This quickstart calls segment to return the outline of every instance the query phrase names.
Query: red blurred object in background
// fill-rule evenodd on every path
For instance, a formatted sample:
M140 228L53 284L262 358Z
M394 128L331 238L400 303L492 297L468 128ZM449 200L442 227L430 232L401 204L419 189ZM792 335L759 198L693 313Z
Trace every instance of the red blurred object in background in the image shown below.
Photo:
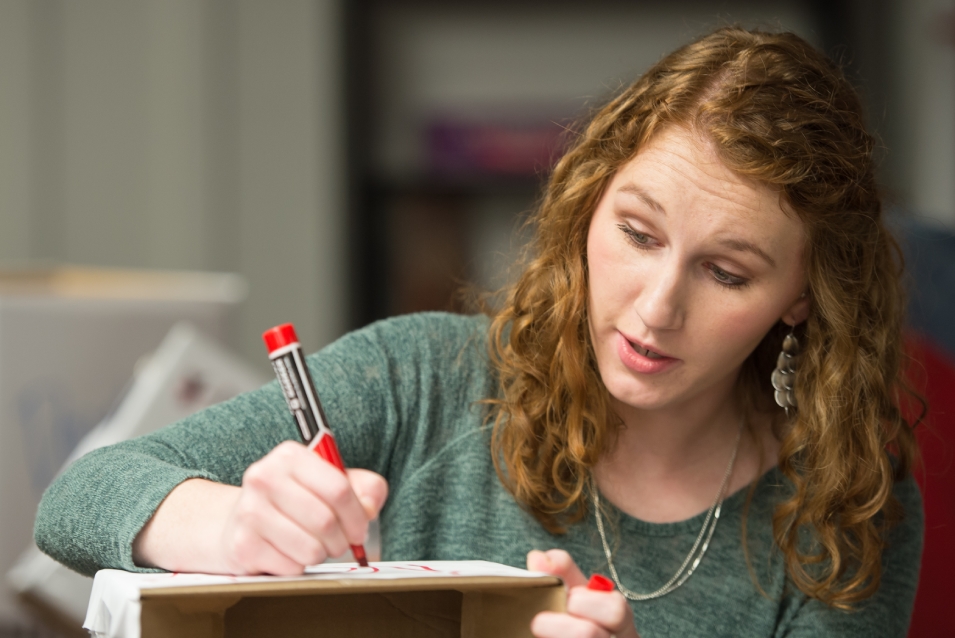
M955 361L928 340L911 334L906 341L907 352L915 360L910 367L908 377L914 389L922 394L930 406L925 423L916 430L923 461L914 472L922 491L925 514L925 540L919 585L908 638L924 638L942 636L955 636L955 617L950 608L952 596L955 591ZM915 405L905 405L903 410L910 421L917 415Z

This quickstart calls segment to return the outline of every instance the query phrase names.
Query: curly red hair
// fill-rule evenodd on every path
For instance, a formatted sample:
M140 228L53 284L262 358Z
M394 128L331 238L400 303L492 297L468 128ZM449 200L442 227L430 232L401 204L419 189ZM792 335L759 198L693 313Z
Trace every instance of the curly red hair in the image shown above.
M794 583L809 596L842 608L871 595L880 583L884 529L902 516L891 486L908 472L918 452L911 427L898 410L904 303L899 250L882 220L882 204L873 169L873 137L865 130L859 97L837 67L798 36L723 28L671 53L597 112L555 167L532 222L536 235L523 271L491 322L491 355L501 379L502 397L490 400L496 411L492 448L503 484L551 531L557 532L586 514L589 471L612 443L617 422L598 372L588 330L586 238L594 208L614 173L665 127L682 126L705 134L730 169L775 188L803 223L807 233L806 264L813 311L800 330L801 352L795 387L799 410L782 431L779 468L795 487L792 497L778 505L773 522L774 535ZM786 325L771 330L744 364L738 387L751 409L766 409L771 400L770 376ZM804 528L813 531L816 549L806 550L798 538Z

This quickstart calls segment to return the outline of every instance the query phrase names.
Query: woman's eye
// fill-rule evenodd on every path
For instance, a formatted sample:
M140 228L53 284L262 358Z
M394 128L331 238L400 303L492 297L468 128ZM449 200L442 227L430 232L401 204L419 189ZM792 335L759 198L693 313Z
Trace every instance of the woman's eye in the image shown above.
M641 247L648 247L652 241L649 235L637 231L625 224L619 224L618 226L627 236L631 241Z
M733 275L724 270L716 265L710 264L709 268L713 276L720 284L728 287L737 288L743 287L748 283L746 279Z

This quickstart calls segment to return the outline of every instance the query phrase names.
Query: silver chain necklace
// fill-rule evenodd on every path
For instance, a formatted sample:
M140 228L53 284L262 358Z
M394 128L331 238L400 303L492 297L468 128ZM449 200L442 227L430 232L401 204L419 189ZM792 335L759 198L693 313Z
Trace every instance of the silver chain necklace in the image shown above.
M595 482L591 476L592 495L597 527L599 532L611 575L619 590L628 599L634 601L643 601L662 597L683 585L696 569L707 550L717 524L739 448L744 421L741 419L737 434L733 452L723 477L716 499L708 512L701 529L688 555L673 577L657 590L644 594L634 592L625 587L621 582L612 560L612 554L606 536L600 509L600 496Z

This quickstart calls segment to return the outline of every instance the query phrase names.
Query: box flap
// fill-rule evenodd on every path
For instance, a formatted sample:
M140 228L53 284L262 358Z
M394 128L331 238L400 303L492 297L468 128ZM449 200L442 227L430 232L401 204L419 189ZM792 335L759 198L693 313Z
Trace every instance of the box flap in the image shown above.
M313 615L322 609L324 635L354 635L386 621L389 634L410 636L423 631L436 637L449 635L482 638L526 635L531 616L542 609L563 609L563 587L559 578L483 561L433 561L425 562L379 562L366 569L347 563L317 565L300 577L237 577L197 574L135 574L107 569L97 573L85 625L94 635L115 638L142 638L183 635L218 637L267 635L252 630L271 617L271 630L280 622L283 636L311 635Z

